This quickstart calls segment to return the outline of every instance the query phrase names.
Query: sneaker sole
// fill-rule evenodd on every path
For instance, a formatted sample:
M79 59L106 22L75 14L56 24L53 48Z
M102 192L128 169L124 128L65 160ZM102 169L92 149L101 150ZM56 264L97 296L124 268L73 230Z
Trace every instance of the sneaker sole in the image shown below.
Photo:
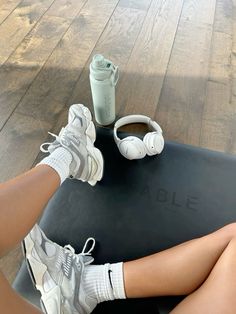
M37 290L42 290L42 283L43 277L47 269L47 267L42 263L41 263L34 258L32 254L33 249L34 247L34 243L30 235L26 235L28 236L23 240L23 248L24 256L25 256L28 269L29 269L31 278ZM30 262L31 259L31 264Z
M45 314L48 314L44 303L42 299L42 289L43 291L42 284L43 277L48 268L44 265L44 264L37 261L32 255L32 251L34 247L34 243L29 233L22 242L22 248L26 263L29 274L35 289L40 291L41 297L40 301L41 305L41 308ZM29 258L26 256L29 255L31 262L30 264ZM34 269L35 271L32 270Z
M41 297L40 302L41 306L41 310L46 314L51 314L53 309L54 314L63 314L69 313L67 307L65 308L60 306L61 302L62 302L61 297L61 290L59 286L56 286L49 291L50 292L45 292L42 287L42 283L44 275L47 270L47 266L40 262L32 255L34 247L35 247L35 243L30 233L23 239L22 244L23 254L25 258L28 271L35 288L40 291ZM86 300L83 300L83 303L87 306L91 306L86 304ZM38 255L35 256L40 260ZM32 262L30 264L29 258ZM87 309L91 311L89 307ZM37 224L35 227L38 228ZM35 251L34 254L37 254ZM84 309L83 312L84 314Z
M92 120L92 116L90 111L88 108L81 104L75 104L70 107L70 113L76 116L80 116L81 114L79 108L82 109L82 110L87 122L87 127L85 132L87 136L86 141L86 147L90 155L91 156L92 156L96 163L97 167L97 169L95 173L92 177L93 178L89 179L88 183L93 186L99 181L102 179L104 171L104 159L100 150L95 147L93 145L96 139L96 131L95 126ZM90 162L93 163L93 161Z
M102 179L104 171L104 159L102 154L99 149L98 149L92 145L89 145L86 147L90 155L91 156L92 156L94 160L91 161L91 164L95 162L97 166L97 168L95 174L93 174L92 179L91 177L88 181L89 184L93 186L99 181Z

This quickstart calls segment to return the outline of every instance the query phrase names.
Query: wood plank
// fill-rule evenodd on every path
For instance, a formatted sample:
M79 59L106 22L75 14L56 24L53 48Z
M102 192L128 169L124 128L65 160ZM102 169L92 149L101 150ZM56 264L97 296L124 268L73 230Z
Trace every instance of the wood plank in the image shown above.
M68 21L62 18L49 16L42 19L41 21L24 40L7 62L0 68L0 128L2 128L4 124L10 116L13 111L31 83L58 42L68 27Z
M232 49L233 25L233 10L231 1L217 0L216 15L212 43L212 48L209 78L207 85L207 96L202 119L202 125L200 145L211 149L233 153L236 153L236 105L233 94L233 57Z
M4 63L10 55L16 48L27 34L35 25L40 18L45 12L53 2L53 0L41 0L37 1L33 0L23 0L18 6L8 17L0 26L0 36L1 40L0 51L0 65Z
M117 111L119 115L124 115L132 113L136 113L145 114L153 117L156 109L156 104L158 99L165 74L170 54L182 7L184 1L180 0L176 1L172 0L166 1L154 1L152 2L138 38L136 42L130 58L125 70L125 74L120 81L117 90Z
M137 37L140 31L146 15L146 11L120 7L118 6L112 16L96 46L92 52L90 57L87 62L81 75L74 88L72 95L68 101L68 105L75 103L85 103L93 112L92 100L89 79L89 65L94 54L99 53L103 54L107 58L112 60L115 64L119 65L120 79L124 74L126 69L125 69Z
M11 14L20 2L22 0L1 0L0 3L0 24L7 18L9 14Z
M209 77L207 85L207 97L212 98L207 101L204 110L204 115L208 117L214 116L214 113L218 114L222 118L232 114L232 108L230 108L231 88L231 63L232 41L232 37L228 34L216 31L214 31L213 34L211 52L211 56L209 73ZM224 99L228 100L224 104ZM219 104L222 103L222 106Z
M231 55L232 67L232 72L231 70L232 76L232 96L233 100L235 99L236 95L236 0L233 0L233 11L232 15L233 19L232 28L232 51Z
M215 0L206 1L204 0L190 0L185 1L180 21L167 71L160 98L158 104L155 118L161 125L164 130L165 138L188 144L199 145L200 137L202 113L205 102L206 84L208 77L208 73L211 44L212 30L214 18L215 4Z
M151 1L149 0L120 0L119 5L121 7L131 8L136 9L143 10L147 11L149 9Z
M60 131L62 127L64 127L68 122L68 108L63 108L63 109L59 115L58 116L55 123L51 129L50 131L55 134L59 134ZM39 152L35 160L34 161L32 166L34 166L38 163L45 157L45 153L44 153L40 151ZM44 140L44 142L52 142L52 140L54 140L50 134L47 134L47 136Z
M73 20L74 18L85 4L88 1L86 0L73 0L67 1L69 0L55 0L52 5L49 9L46 14L49 15L60 17L64 17L62 18Z
M8 60L0 69L0 130L6 121L14 110L36 76L60 40L67 30L72 21L61 17L57 17L53 15L45 14L33 29L25 38ZM84 4L84 0L77 0L74 10L78 13ZM64 6L64 12L65 16L70 15L71 17L71 7Z
M214 31L219 32L221 32L229 35L232 36L232 29L233 9L233 1L231 0L217 0L217 4L215 17L214 26Z
M39 65L32 65L28 67L26 66L18 66L16 62L16 64L8 63L3 65L0 69L0 130L2 129L5 123L10 116L12 112L21 98L24 94L35 75L39 70Z
M38 153L39 147L41 144L43 139L46 138L50 125L37 119L17 113L14 113L8 121L4 128L0 134L0 147L4 147L0 152L0 160L1 164L0 171L0 182L3 182L20 174L29 169L32 165Z
M35 66L37 65L42 66L67 30L70 24L70 21L61 17L52 16L44 15L40 22L36 25L32 31L27 35L11 57L7 62L13 65L17 64L19 66Z
M83 8L78 16L74 20L71 26L53 53L48 60L43 69L37 77L20 103L16 111L22 113L31 115L37 119L47 121L53 124L58 115L64 107L70 95L77 80L80 75L87 60L102 33L114 10L119 0L98 0L95 7L93 0L89 0Z

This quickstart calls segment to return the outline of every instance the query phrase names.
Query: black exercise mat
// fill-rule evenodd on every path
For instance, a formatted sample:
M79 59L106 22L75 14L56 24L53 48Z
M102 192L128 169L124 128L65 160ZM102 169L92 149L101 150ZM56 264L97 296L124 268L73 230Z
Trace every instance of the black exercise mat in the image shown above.
M62 245L70 243L79 254L86 239L91 236L98 241L93 255L96 263L115 262L129 260L147 255L173 246L187 240L204 235L226 224L236 220L236 157L191 146L168 142L161 156L147 157L141 160L130 161L121 156L113 140L112 131L106 129L98 128L96 146L101 149L105 160L105 170L103 180L94 187L75 180L67 180L61 187L50 201L41 220L40 225L48 237ZM113 314L128 313L132 314L147 313L167 313L180 301L181 297L157 298L108 302L99 305L93 313ZM38 297L32 287L24 265L14 283L15 290L38 305Z

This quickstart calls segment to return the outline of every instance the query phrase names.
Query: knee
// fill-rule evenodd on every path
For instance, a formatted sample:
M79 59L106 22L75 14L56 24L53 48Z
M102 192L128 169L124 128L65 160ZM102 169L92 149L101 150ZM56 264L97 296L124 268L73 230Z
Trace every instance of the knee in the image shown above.
M219 230L226 238L230 241L234 239L236 239L236 222L235 222L224 226L224 227Z
M234 236L230 241L225 250L223 254L224 258L224 265L227 265L226 269L227 268L229 270L231 266L232 266L235 271L236 261L236 236Z

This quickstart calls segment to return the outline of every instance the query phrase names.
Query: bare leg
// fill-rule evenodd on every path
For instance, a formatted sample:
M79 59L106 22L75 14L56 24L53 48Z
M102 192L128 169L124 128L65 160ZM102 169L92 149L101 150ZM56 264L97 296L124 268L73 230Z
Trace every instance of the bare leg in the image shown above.
M49 145L46 151L51 152L49 156L44 159L42 164L26 173L14 179L0 185L0 256L4 254L23 239L37 221L47 203L62 182L70 175L79 180L87 181L92 185L101 180L103 167L103 160L101 152L93 145L96 135L95 129L90 112L86 107L80 104L76 104L70 107L68 117L68 124L61 131L54 142ZM0 313L38 313L11 290L1 273L0 278L0 290L9 292L5 294L0 292Z
M38 219L47 203L60 185L60 178L56 171L46 165L41 165L5 183L0 184L0 257L22 240L31 229Z
M187 242L171 249L132 262L124 263L124 271L125 285L127 297L143 297L165 295L192 294L183 301L176 309L174 313L189 313L190 308L192 312L194 305L197 309L204 298L212 297L214 283L217 278L218 288L213 296L219 296L223 289L234 293L236 288L228 278L233 275L233 266L228 272L223 278L219 275L224 268L225 263L232 264L236 255L236 251L229 248L235 247L236 225L231 224L207 236ZM11 248L25 236L35 223L48 201L59 186L60 180L57 172L47 166L42 165L35 168L25 174L5 183L0 185L0 253L2 254ZM0 274L0 290L5 292L0 293L0 309L5 313L13 313L16 306L18 313L41 313L18 296L7 283L3 276ZM12 230L10 238L5 236L8 230ZM232 299L229 294L227 301L227 307ZM191 293L201 285L200 289L193 293ZM228 281L231 286L226 286ZM203 309L198 313L202 313Z
M218 279L218 288L215 294L217 296L222 293L222 287L225 289L228 276L222 277L218 275L227 259L232 263L232 256L236 256L235 250L231 253L232 244L236 235L236 224L231 224L207 236L193 240L170 249L135 261L129 262L124 264L124 273L126 293L128 298L137 297L143 297L165 295L192 294L185 299L176 309L174 313L187 313L194 308L199 308L199 304L204 297L214 293L212 287L214 285L215 277ZM1 185L0 194L0 253L7 251L24 237L36 222L43 209L60 184L60 180L57 172L47 166L42 165L35 168L23 175ZM14 307L17 307L18 313L41 313L18 296L8 284L2 275L0 275L0 290L5 292L0 293L0 309L5 313L14 313ZM12 230L10 238L5 236L8 230ZM235 291L236 287L231 287L226 291ZM227 301L227 306L232 299L229 294ZM193 293L191 293L201 285L200 289ZM225 285L220 285L222 280ZM231 271L230 276L233 275Z
M187 297L170 313L174 314L200 314L204 313L215 314L234 314L236 307L236 260L236 238L233 238L228 245L218 260L206 281L202 285L202 286Z
M0 256L1 256L20 242L31 229L41 214L45 206L60 185L60 178L56 171L46 165L39 165L39 166L27 172L26 173L0 185ZM21 314L39 314L41 312L18 295L11 287L0 271L0 312L7 314L17 313Z
M186 295L191 293L199 287L207 278L218 260L224 256L228 245L236 235L236 224L231 224L209 235L185 243L175 247L147 257L130 262L124 263L124 277L126 294L128 298L157 296L170 295ZM233 293L236 295L236 285ZM236 260L236 251L235 258Z

